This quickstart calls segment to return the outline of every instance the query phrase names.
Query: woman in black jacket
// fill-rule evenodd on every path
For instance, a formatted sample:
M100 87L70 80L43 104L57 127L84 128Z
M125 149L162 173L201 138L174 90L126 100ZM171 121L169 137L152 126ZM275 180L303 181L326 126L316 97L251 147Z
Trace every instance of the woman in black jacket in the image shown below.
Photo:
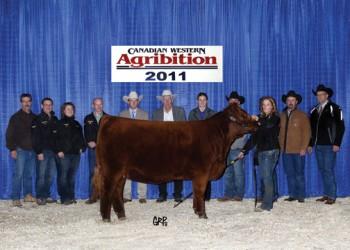
M80 155L86 148L81 126L78 121L75 120L74 116L75 112L75 108L74 104L70 102L65 102L61 107L61 120L59 120L57 128L56 149L57 154L58 158L58 190L61 200L61 204L69 205L75 202L75 180L76 172L78 168L80 161Z
M261 182L263 186L263 198L262 205L255 210L259 212L265 210L269 211L273 208L274 192L275 188L274 185L273 174L279 158L279 141L278 141L280 118L279 118L275 100L271 97L262 97L260 100L260 115L252 117L257 120L259 126L257 131L252 135L243 148L238 157L243 158L248 152L250 150L256 146L261 177Z

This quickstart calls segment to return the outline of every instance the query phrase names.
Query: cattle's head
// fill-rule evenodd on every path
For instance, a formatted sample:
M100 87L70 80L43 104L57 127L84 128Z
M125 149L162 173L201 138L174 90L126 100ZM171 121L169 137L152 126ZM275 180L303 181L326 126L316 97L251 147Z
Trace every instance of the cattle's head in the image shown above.
M244 110L237 104L233 103L228 105L229 106L225 108L224 113L226 117L226 118L230 120L230 127L234 127L238 132L242 134L249 133L256 131L257 127L257 122Z

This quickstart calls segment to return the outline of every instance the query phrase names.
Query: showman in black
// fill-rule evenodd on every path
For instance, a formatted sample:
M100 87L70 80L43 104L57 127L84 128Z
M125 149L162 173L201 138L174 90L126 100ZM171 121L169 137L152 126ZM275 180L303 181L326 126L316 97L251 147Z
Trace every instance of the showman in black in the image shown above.
M333 96L333 90L321 84L317 86L316 91L313 90L314 95L317 97L318 103L311 111L310 119L311 123L312 137L310 143L309 151L311 152L313 147L315 147L316 158L318 167L322 177L324 189L324 196L316 200L330 205L335 203L336 197L336 186L335 171L334 171L336 160L336 155L340 148L345 129L343 116L341 108L329 99Z

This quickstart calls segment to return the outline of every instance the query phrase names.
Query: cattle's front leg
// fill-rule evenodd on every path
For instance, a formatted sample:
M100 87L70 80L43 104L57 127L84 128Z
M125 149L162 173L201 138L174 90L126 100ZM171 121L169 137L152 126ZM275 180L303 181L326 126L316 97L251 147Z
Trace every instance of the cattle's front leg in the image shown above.
M116 181L115 190L112 195L113 195L113 208L119 220L123 220L126 219L125 212L123 197L123 192L126 179L122 177Z
M110 222L111 220L111 205L112 205L110 193L110 187L111 189L110 180L109 182L106 178L105 181L104 186L101 191L100 204L100 211L102 218L104 222Z
M199 218L203 218L207 219L207 216L205 210L205 204L204 195L206 187L207 181L207 179L205 178L199 178L193 181L194 198L194 201L196 209L195 208L195 213L198 214Z

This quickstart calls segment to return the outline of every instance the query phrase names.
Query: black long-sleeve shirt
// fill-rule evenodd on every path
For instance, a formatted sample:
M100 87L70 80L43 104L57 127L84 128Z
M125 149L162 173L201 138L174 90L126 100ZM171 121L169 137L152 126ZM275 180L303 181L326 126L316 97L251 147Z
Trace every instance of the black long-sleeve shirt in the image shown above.
M30 112L31 113L26 113L22 109L11 116L6 132L6 147L11 151L16 150L17 146L18 147L25 150L31 150L33 149L31 133L32 123L35 117L36 117L34 113Z
M250 137L243 148L243 152L247 152L256 146L258 152L271 150L275 149L279 149L279 140L278 140L280 125L280 118L275 113L273 115L266 117L259 115L258 128L256 132Z
M50 116L43 112L43 111L33 120L32 127L32 137L33 147L34 151L38 154L42 153L43 150L50 150L54 151L55 149L55 143L57 132L57 124L58 120L56 116L55 116L53 111Z
M74 118L73 117L69 118L68 117L64 117L64 118L58 121L56 143L56 152L62 152L66 154L79 154L80 150L85 151L86 147L85 141L83 136L82 127L78 121L74 120Z
M315 106L311 111L310 120L311 123L312 137L310 141L310 146L321 145L335 145L340 146L342 142L343 137L345 130L345 126L342 111L340 107L336 104L330 101L329 100L323 109L322 114L319 114L318 109L319 105Z

